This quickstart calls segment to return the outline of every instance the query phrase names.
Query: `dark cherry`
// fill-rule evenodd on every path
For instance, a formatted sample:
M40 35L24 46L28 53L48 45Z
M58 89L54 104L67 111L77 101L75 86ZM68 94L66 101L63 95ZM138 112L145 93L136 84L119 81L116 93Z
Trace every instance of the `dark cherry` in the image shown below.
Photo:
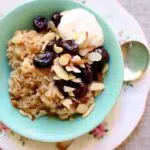
M104 47L101 46L101 47L96 48L95 51L99 51L102 55L102 61L106 62L105 63L109 62L109 55L107 51Z
M65 87L63 86L70 86L68 87L78 88L79 87L79 83L76 83L72 81L58 80L57 81L56 79L55 84L63 95L66 97L68 97L68 93L64 92L63 88Z
M54 13L51 18L51 19L55 25L57 27L60 22L62 15L59 13Z
M85 95L86 97L86 95L88 92L88 86L84 84L80 84L74 91L73 94L74 92L75 98L80 99L78 98L83 98Z
M74 88L77 88L79 85L79 83L76 83L72 81L64 81L64 85Z
M65 41L61 38L59 38L56 42L57 46L62 47L63 47L63 42Z
M96 82L98 79L98 75L102 70L105 64L104 61L100 61L98 62L94 62L92 66L93 78Z
M37 32L41 32L47 29L48 23L46 19L46 18L40 16L36 16L38 17L35 17L33 21L33 25L34 27Z
M63 88L64 86L64 80L57 80L56 79L55 84L58 88L61 93L62 93L64 97L68 97L68 93L64 92Z
M56 41L54 40L52 41L46 45L45 50L46 51L53 51L53 45L56 44Z
M78 78L82 78L83 76L84 68L82 68L76 65L75 67L79 69L81 72L82 73L76 73L72 71L71 73L77 77Z
M47 52L37 55L33 60L33 63L36 68L43 68L50 67L53 63L54 58L55 60L55 54L52 52L47 51Z
M96 48L95 51L97 51L101 53L102 55L102 60L98 62L94 62L92 66L93 77L95 81L96 79L96 81L99 80L99 76L98 78L99 72L100 74L105 64L109 62L109 55L105 48L101 46L101 47Z
M62 42L63 47L67 53L70 53L72 55L77 55L78 53L79 47L78 43L77 45L74 40L67 40Z
M93 79L93 73L91 69L87 67L86 67L83 72L82 76L82 80L85 84L89 84L92 83Z

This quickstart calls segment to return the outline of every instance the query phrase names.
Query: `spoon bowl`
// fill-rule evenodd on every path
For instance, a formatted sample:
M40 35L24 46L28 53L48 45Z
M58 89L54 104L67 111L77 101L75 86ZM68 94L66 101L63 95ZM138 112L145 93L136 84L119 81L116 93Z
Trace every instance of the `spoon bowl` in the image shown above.
M147 68L149 64L150 57L148 49L145 45L140 42L136 41L130 41L121 45L124 61L124 81L133 81L138 79L142 77Z

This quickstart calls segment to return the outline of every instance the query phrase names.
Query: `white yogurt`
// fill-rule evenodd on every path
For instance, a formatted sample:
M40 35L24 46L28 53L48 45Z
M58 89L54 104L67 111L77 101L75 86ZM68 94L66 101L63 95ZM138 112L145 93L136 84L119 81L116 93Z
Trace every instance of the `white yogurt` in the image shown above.
M79 41L77 37L75 38L75 34L76 35L81 38L80 35L83 35L83 33L88 33L88 35L87 42L88 46L96 46L94 47L102 46L104 43L104 38L102 29L100 25L97 21L95 17L89 12L83 9L79 8L75 9L74 9L64 12L63 14L62 12L63 16L61 19L61 21L59 25L58 26L58 30L62 38L68 40L66 39L76 39L75 40L78 44L78 40Z

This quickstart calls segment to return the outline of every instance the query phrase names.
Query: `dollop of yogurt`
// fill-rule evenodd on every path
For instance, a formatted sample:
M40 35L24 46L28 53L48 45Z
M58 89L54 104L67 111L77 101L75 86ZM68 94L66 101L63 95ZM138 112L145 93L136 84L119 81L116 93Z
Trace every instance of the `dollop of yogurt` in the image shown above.
M86 39L86 43L88 46L92 46L96 47L101 46L104 44L104 38L102 29L100 25L97 21L94 15L89 12L85 10L80 8L75 8L77 9L71 9L73 10L66 11L62 13L62 17L60 22L58 26L58 30L62 38L66 40L70 39L74 39L75 40L77 44L81 44L82 38L82 36L84 40L85 33L84 35L85 32L87 37Z

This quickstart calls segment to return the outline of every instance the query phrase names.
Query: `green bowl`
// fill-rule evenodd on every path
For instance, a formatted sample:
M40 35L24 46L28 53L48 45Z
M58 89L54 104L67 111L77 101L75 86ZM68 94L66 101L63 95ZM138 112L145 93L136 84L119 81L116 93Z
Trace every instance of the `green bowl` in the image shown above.
M1 100L0 109L0 120L5 124L11 129L16 132L22 135L31 139L48 142L55 142L69 140L75 138L84 134L88 132L94 128L101 123L111 110L115 104L119 95L122 86L123 80L123 60L121 50L114 34L110 28L105 21L94 12L90 9L83 5L77 2L70 0L35 0L23 4L19 6L11 11L0 20L0 102ZM101 25L104 33L105 41L105 47L108 51L110 55L110 61L109 70L105 79L105 84L106 88L102 94L96 98L96 106L93 112L86 118L78 117L71 121L62 121L56 118L50 117L41 117L34 121L32 121L28 118L21 116L18 110L15 109L11 104L9 95L8 90L8 81L10 74L10 69L6 55L7 44L8 40L12 37L15 31L19 29L32 29L32 22L34 17L38 15L42 15L48 17L54 12L62 11L74 8L83 8L87 10L93 14Z

